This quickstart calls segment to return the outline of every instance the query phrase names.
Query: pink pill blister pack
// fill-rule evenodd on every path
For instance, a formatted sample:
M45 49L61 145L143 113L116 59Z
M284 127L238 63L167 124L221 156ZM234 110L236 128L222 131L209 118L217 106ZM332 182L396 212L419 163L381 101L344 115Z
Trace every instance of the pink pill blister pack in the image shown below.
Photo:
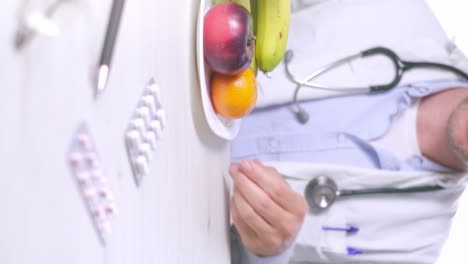
M79 191L88 210L97 232L104 245L105 245L109 236L112 232L112 221L117 212L117 208L114 195L110 187L101 163L94 143L86 123L82 122L73 137L68 154L68 161L73 176L77 184Z

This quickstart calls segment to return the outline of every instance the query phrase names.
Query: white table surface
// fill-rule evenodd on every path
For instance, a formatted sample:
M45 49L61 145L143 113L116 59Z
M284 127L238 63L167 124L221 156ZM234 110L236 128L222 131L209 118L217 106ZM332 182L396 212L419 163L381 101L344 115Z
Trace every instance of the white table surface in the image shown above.
M107 90L99 100L93 100L93 74L99 57L111 1L74 0L59 10L54 19L60 25L61 35L55 38L37 37L19 54L12 47L13 36L23 1L7 0L1 2L0 31L0 78L2 82L0 108L0 211L0 264L61 263L129 263L165 263L211 263L229 263L228 217L227 197L222 175L228 164L228 144L214 136L207 126L201 107L195 60L195 30L198 1L127 1L124 12ZM101 160L117 201L119 213L114 224L114 233L106 247L102 247L66 163L66 154L72 134L82 119L87 122L94 137ZM145 85L152 76L162 88L163 104L167 112L169 125L151 166L151 175L145 178L140 188L135 187L124 146L123 132ZM53 0L31 0L27 6L41 10Z

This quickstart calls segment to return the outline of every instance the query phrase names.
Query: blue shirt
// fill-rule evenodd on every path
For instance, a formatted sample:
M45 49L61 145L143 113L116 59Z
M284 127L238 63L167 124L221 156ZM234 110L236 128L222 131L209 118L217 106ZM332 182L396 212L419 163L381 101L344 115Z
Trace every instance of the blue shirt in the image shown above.
M384 136L391 126L393 117L397 116L422 97L454 87L468 87L468 82L453 80L439 80L441 81L423 82L401 86L385 93L347 96L308 101L300 104L310 114L310 121L304 125L299 123L294 116L291 105L283 105L256 110L248 116L244 118L239 135L231 144L231 154L233 161L256 158L266 161L304 161L390 170L419 170L446 171L447 169L433 162L422 156L413 156L405 160L400 160L388 150L374 147L367 142Z

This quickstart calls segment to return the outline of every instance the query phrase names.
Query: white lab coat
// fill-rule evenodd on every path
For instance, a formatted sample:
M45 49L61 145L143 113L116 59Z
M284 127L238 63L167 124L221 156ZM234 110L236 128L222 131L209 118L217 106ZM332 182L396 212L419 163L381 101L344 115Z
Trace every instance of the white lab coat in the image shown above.
M309 213L306 217L292 252L290 263L431 263L435 262L448 235L452 218L456 212L457 200L463 192L465 186L463 174L442 174L430 172L415 172L385 171L319 164L305 163L273 162L266 164L276 168L283 174L304 179L299 181L293 180L287 180L296 192L303 194L309 180L320 175L326 175L334 179L340 188L354 189L390 187L411 187L441 183L449 189L427 193L371 195L338 199L326 212L319 214ZM343 232L323 231L322 226L343 227L347 225L355 225L361 230L355 235L348 235ZM352 247L363 251L363 255L347 256L347 247Z

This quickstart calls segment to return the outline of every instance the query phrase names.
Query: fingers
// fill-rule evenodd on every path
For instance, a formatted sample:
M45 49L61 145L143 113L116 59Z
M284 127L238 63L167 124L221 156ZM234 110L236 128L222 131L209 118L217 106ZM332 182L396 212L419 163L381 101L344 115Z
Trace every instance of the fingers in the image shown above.
M268 222L254 210L250 204L246 200L239 191L235 190L232 202L238 210L239 216L249 227L251 229L258 235L272 232L272 228Z
M243 244L252 252L259 256L271 256L276 255L284 251L293 240L299 230L305 215L307 206L305 199L295 192L274 168L264 166L260 161L245 161L240 164L235 164L231 166L230 173L234 181L234 193L231 202L231 211L234 222L239 232Z
M257 236L256 234L242 219L239 214L239 210L238 210L234 200L232 200L230 205L230 209L233 220L236 227L241 237L241 238L245 238L245 240L250 240L250 241L255 240Z
M283 251L287 246L288 241L292 241L289 239L284 239L279 232L275 232L275 229L268 232L258 232L252 229L242 217L242 212L238 208L234 199L231 202L231 213L235 225L242 241L242 244L248 249L255 254L259 256L271 256L276 255Z
M288 184L276 170L272 168L263 166L259 161L242 161L239 167L240 171L245 175L261 189L265 191L272 200L285 210L291 212L296 215L301 214L304 208L303 198L298 194L292 190Z
M288 212L287 212L271 199L269 195L267 194L246 176L238 170L238 166L232 166L230 172L233 177L236 191L239 192L246 201L253 209L257 213L268 223L272 226L277 227L281 227L290 220L290 216Z

